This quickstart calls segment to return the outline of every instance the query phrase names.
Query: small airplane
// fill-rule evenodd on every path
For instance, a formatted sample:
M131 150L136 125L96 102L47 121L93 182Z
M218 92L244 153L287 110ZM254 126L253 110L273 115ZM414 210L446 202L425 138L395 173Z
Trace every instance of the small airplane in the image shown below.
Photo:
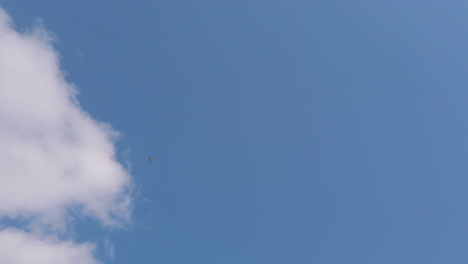
M151 162L153 162L152 157L150 156L148 156L148 160Z

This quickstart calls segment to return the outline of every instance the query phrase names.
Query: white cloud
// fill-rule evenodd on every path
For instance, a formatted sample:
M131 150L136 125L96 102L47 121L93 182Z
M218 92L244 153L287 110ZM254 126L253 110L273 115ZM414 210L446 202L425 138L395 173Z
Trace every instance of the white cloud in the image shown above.
M14 29L7 14L0 7L0 218L19 219L29 224L29 231L9 230L0 231L0 263L42 263L32 256L30 262L27 257L11 262L2 259L15 258L11 254L22 252L29 254L39 254L36 248L43 248L44 252L53 252L57 248L61 248L66 256L62 256L61 262L55 262L45 253L43 263L96 263L90 257L91 248L87 245L77 245L70 242L54 242L38 238L28 233L32 230L43 234L52 230L66 230L73 215L88 216L93 217L106 226L117 226L128 221L131 213L131 197L129 193L131 178L127 170L116 160L113 140L118 134L107 125L94 120L80 108L75 97L77 93L76 89L65 80L59 65L59 56L51 44L49 34L39 27L27 33L19 33ZM5 243L5 236L17 240L16 248L7 253L1 253L10 248L9 243ZM83 256L84 261L76 262L74 255Z
M90 244L78 244L68 241L63 242L53 237L42 238L16 229L7 229L0 232L0 263L11 264L96 264L100 263L93 258L94 245Z

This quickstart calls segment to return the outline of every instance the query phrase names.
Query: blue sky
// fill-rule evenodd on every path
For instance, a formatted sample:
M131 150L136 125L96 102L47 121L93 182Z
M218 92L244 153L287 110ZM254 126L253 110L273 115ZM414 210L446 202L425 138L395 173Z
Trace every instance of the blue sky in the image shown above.
M129 159L137 189L131 226L123 230L103 229L91 221L78 221L76 231L77 241L114 241L115 259L108 263L247 263L383 263L467 263L468 179L468 103L468 41L467 2L458 1L203 1L102 1L98 2L66 1L53 3L17 1L0 1L21 32L41 18L46 29L54 33L58 41L54 44L61 55L61 69L67 72L67 80L78 86L80 106L98 120L108 122L125 136L117 144L120 157ZM154 163L148 163L147 155L153 156Z

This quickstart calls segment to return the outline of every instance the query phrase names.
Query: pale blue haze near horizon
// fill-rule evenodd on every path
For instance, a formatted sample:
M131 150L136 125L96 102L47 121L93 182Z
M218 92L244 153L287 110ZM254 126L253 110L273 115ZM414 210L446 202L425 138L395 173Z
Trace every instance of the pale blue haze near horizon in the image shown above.
M125 135L118 145L122 160L126 154L138 188L132 226L125 230L106 231L90 222L79 224L76 231L79 241L111 239L117 249L113 263L230 264L291 263L298 264L386 263L463 264L468 260L468 1L262 1L258 0L230 1L9 1L0 3L12 17L19 30L27 29L38 17L57 38L56 47L61 54L62 68L68 74L67 79L79 88L81 106L97 119L107 122ZM148 163L147 155L153 156L154 163Z

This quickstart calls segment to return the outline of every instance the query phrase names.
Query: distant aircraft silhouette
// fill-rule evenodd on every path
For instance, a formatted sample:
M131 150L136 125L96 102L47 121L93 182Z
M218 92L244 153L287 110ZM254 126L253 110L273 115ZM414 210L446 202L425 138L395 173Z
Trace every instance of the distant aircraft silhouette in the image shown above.
M152 157L150 156L148 156L148 160L151 162L153 162Z

